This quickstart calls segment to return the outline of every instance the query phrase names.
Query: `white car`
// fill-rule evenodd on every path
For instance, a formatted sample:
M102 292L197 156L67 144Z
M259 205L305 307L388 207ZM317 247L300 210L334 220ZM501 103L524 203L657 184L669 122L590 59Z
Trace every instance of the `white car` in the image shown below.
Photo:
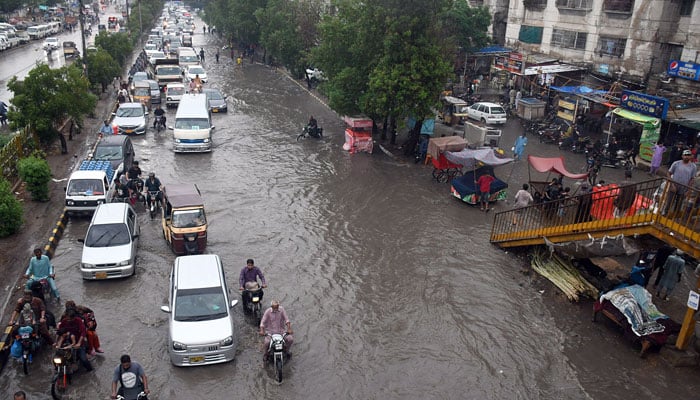
M185 75L187 82L194 80L197 75L198 75L202 82L205 83L207 82L207 74L205 69L200 65L190 65L187 69Z
M468 107L467 112L469 118L489 124L505 124L507 119L507 115L503 107L499 104L487 102L477 102Z
M152 51L148 56L148 60L151 65L155 65L157 59L163 59L167 58L164 52L160 51Z
M54 37L48 37L50 38L46 38L42 46L44 50L55 50L59 48L60 44L58 38Z

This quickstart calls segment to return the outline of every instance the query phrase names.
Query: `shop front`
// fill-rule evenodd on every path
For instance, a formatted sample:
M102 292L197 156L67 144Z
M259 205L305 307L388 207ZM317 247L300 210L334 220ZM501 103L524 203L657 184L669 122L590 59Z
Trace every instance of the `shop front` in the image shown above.
M639 157L646 161L651 161L653 153L653 145L659 140L660 136L661 119L639 113L622 108L617 108L612 111L610 123L607 132L607 143L616 142L619 148L624 149L630 148L631 145L638 143L639 147Z

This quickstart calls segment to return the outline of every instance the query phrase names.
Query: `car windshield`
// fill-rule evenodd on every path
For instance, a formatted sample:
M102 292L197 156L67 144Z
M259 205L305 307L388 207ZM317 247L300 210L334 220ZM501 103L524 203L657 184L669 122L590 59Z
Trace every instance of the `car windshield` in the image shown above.
M117 111L116 116L119 117L142 117L144 114L143 109L140 107L120 107Z
M208 129L210 128L210 124L208 119L204 118L177 118L175 122L175 129L187 129L191 130Z
M150 96L150 86L148 87L138 87L134 89L134 95L143 97L144 96Z
M148 79L148 75L144 72L136 72L138 73L134 74L132 81L134 82Z
M195 55L181 55L179 58L179 62L198 62L198 57Z
M108 247L125 245L130 243L131 239L126 225L122 223L117 223L111 224L92 225L89 229L84 244L88 247Z
M156 51L151 53L151 58L156 59L158 59L165 58L164 52Z
M494 106L490 108L491 112L491 114L505 114L505 110L502 107L498 106Z
M179 67L159 67L157 70L157 74L162 75L180 75L180 71Z
M159 86L157 82L155 81L150 81L148 82L151 90L159 90Z
M207 97L211 100L223 100L223 95L218 91L207 91L206 93Z
M100 161L119 160L123 158L122 150L122 146L117 145L113 146L98 146L95 151L94 157L93 158Z
M192 67L188 69L188 70L190 74L205 74L205 70L203 68L199 67Z
M77 179L75 180L71 180L66 190L67 194L72 196L83 195L87 196L98 195L104 195L102 181L99 179Z
M211 288L185 289L178 290L174 303L174 321L202 321L218 319L228 316L226 302L223 291L220 287L209 287Z
M174 210L172 218L172 226L176 228L182 228L195 227L202 226L206 224L206 217L203 209L197 209L195 210L180 210L182 211Z
M167 89L167 94L168 96L175 95L183 95L184 93L184 87L172 87Z

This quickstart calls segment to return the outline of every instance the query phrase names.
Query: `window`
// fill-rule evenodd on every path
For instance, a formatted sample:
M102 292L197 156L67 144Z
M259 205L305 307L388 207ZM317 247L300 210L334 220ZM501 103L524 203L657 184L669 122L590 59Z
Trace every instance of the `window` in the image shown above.
M581 50L585 50L586 43L587 39L587 33L583 32L570 31L566 30L558 29L554 29L552 35L551 41L551 45L564 48L568 48Z
M557 0L555 5L559 8L570 9L591 10L591 6L592 0Z
M681 16L690 16L692 13L694 6L694 4L695 0L681 0L681 4L680 13Z
M604 55L621 57L624 52L626 44L626 39L620 38L601 37L599 40L598 52L600 56Z
M634 5L634 0L604 0L603 10L607 12L612 12L631 13Z
M541 27L529 26L525 25L521 25L519 36L519 40L524 43L537 44L541 44L542 40L542 36L543 28Z
M523 0L523 3L526 9L542 9L546 8L547 2L547 0Z

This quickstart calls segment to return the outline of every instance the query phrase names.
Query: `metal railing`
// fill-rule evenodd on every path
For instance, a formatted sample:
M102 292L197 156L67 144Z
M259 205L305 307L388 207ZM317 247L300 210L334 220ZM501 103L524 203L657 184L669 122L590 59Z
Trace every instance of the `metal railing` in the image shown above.
M694 248L693 254L700 254L700 190L673 182L664 178L660 178L634 184L619 186L615 185L597 186L589 193L563 198L559 200L542 202L525 207L501 212L495 214L490 241L504 247L544 243L544 237L553 242L560 242L616 234L643 234L648 233L677 247Z
M20 179L18 174L17 163L21 158L28 157L37 146L37 141L35 136L31 131L29 127L20 130L17 134L16 133L4 147L0 148L0 169L2 176L10 183L11 187L18 183Z

